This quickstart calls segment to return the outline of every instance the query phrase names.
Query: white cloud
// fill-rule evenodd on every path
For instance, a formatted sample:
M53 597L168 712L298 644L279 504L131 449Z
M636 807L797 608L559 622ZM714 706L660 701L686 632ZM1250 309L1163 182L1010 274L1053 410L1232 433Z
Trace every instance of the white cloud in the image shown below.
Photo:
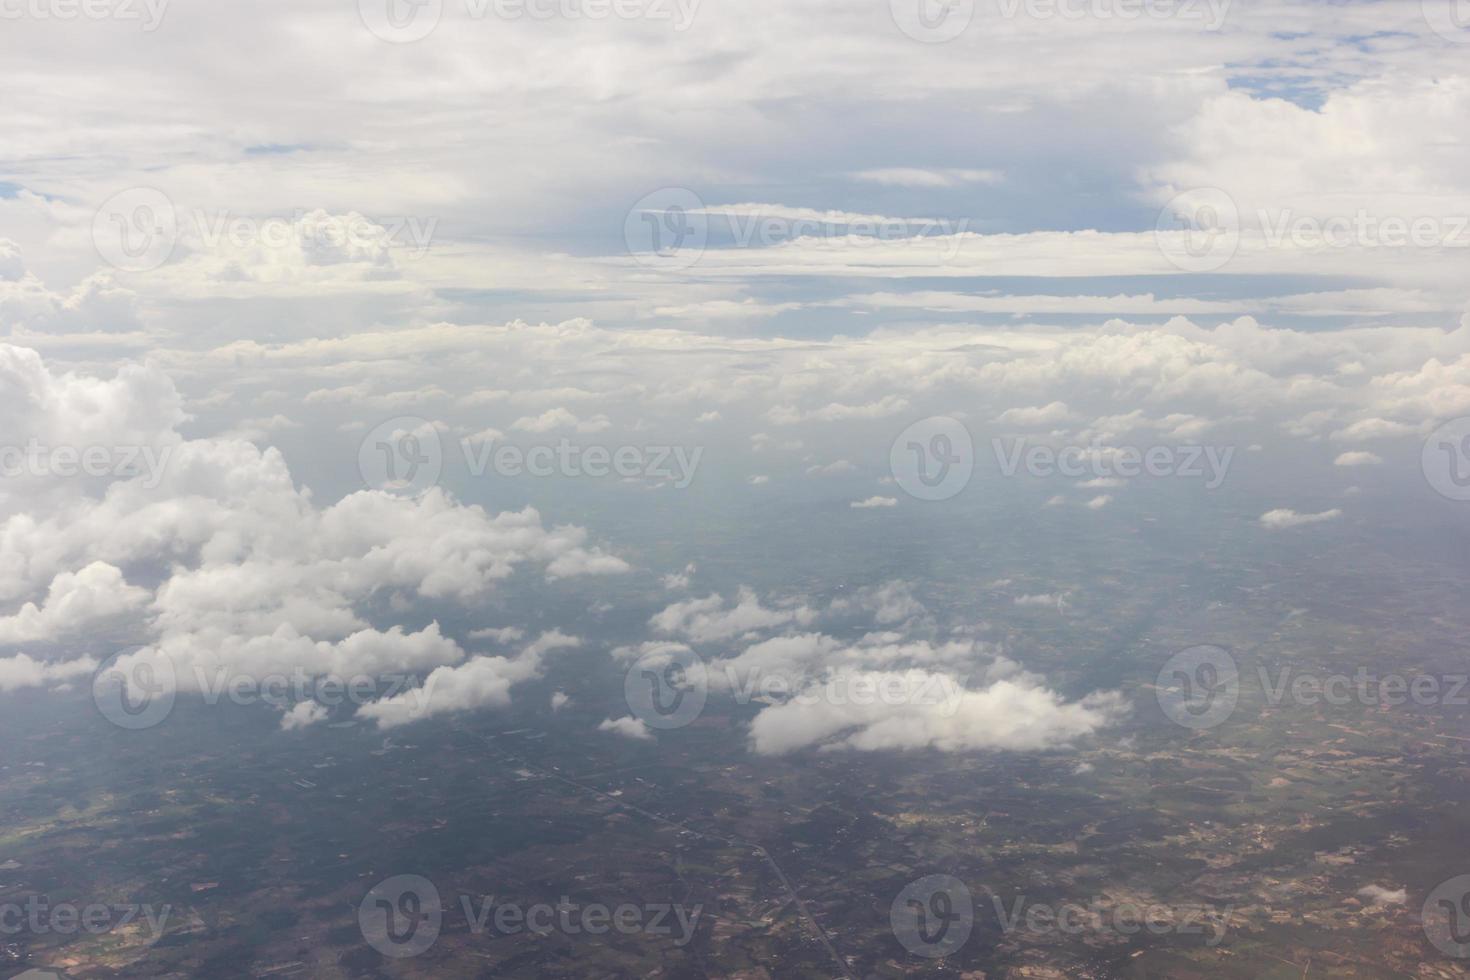
M1262 515L1259 521L1262 526L1273 529L1280 529L1335 520L1342 516L1341 509L1331 509L1323 512L1303 514L1287 508L1282 508L1270 511Z
M748 633L790 625L807 625L815 621L817 613L803 602L796 601L777 608L767 608L751 589L741 587L733 606L717 594L670 605L650 619L650 626L658 633L686 638L697 643L722 641Z
M1406 888L1392 889L1376 884L1369 884L1359 889L1356 895L1366 898L1375 905L1405 905L1408 897Z
M50 643L103 630L110 624L118 624L139 613L152 596L147 590L129 585L118 568L98 560L75 572L58 573L51 582L42 606L27 601L14 616L0 617L0 644Z
M0 692L9 692L27 688L56 686L94 673L100 665L96 658L84 657L64 662L48 662L36 659L22 653L7 658L0 658Z
M551 631L542 635L515 657L476 657L458 665L439 667L428 674L420 688L404 692L363 706L358 713L385 729L397 727L427 718L485 707L500 708L511 703L511 687L542 676L544 655L548 652L581 646L580 639Z
M533 433L545 433L561 429L573 429L580 433L594 433L603 431L610 427L611 423L605 415L599 414L587 419L580 418L565 408L552 408L537 416L528 416L519 418L512 423L512 428Z
M815 695L765 707L751 723L750 736L754 752L774 756L810 747L867 751L931 749L946 752L989 750L1031 751L1066 746L1119 720L1126 712L1123 700L1115 694L1097 694L1079 702L1067 702L1054 692L1026 681L1000 680L980 689L955 688L951 676L917 669L906 671L847 671L825 680L822 689L843 693L832 698ZM867 691L887 693L866 696Z
M597 730L636 740L652 740L654 735L645 722L630 715L615 719L606 719L598 725Z
M897 499L893 497L879 496L873 496L863 500L850 502L849 506L853 509L878 509L896 507L898 503Z

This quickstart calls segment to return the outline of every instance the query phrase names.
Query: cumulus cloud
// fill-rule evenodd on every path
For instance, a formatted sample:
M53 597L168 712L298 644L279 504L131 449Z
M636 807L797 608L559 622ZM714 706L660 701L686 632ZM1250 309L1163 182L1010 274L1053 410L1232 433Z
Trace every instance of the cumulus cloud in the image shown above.
M1375 905L1405 905L1408 897L1406 888L1392 889L1376 884L1369 884L1359 889L1356 895L1367 899Z
M1371 465L1381 465L1384 461L1381 457L1374 453L1367 451L1349 451L1338 455L1334 461L1334 465L1341 467L1347 467Z
M654 735L645 722L630 715L614 719L606 719L597 726L597 730L636 740L652 740Z
M385 729L397 727L427 718L485 707L498 708L509 705L513 686L542 676L544 655L552 651L579 647L581 642L578 638L553 631L544 634L514 657L476 657L456 666L441 666L427 675L421 687L361 706L357 714Z
M1336 520L1341 517L1343 512L1336 508L1321 512L1304 514L1288 508L1280 508L1268 512L1262 515L1258 522L1263 526L1272 529L1281 529Z
M113 628L145 639L119 666L145 661L171 671L183 691L202 690L222 677L382 675L426 673L442 696L425 709L431 714L498 702L513 683L535 674L540 656L558 634L548 634L516 658L472 658L434 622L418 628L374 623L384 605L406 611L419 601L474 606L521 567L539 568L547 580L627 571L624 561L588 543L586 529L570 526L545 527L534 509L492 515L435 487L413 498L365 489L324 507L294 482L279 452L236 439L186 439L179 435L181 401L169 378L153 368L124 367L109 381L78 374L54 375L36 353L0 344L0 391L13 406L16 437L85 445L162 447L171 450L167 467L147 476L122 469L88 480L43 473L6 484L7 516L0 523L0 600L18 604L0 618L0 643L79 644ZM38 676L33 660L11 659L8 676L34 684L73 668L48 664ZM404 700L389 700L368 713L386 726L417 718ZM289 727L319 720L303 707L283 721ZM129 583L135 572L158 580L154 591Z
M1072 703L1046 688L1022 681L1002 680L976 690L956 688L953 676L916 669L905 672L844 670L823 680L818 690L809 690L785 702L764 707L750 725L751 748L759 754L778 755L809 747L864 751L933 749L948 752L987 750L1041 750L1066 746L1121 719L1127 710L1119 694L1100 694Z
M584 419L564 408L551 408L537 416L527 416L516 419L512 424L511 428L538 434L550 432L560 429L571 429L581 433L594 433L606 430L611 424L607 416L600 414Z
M0 658L0 692L8 692L28 688L56 686L94 673L100 665L95 658L83 657L63 662L46 662L22 653L8 658Z
M62 572L53 577L42 605L27 601L15 615L0 617L0 644L19 644L57 641L102 630L108 625L123 622L139 613L152 596L148 590L129 585L115 566L99 561L90 564L76 572Z
M818 612L799 600L774 608L765 607L752 589L741 588L732 604L717 594L670 605L650 618L650 625L657 633L681 637L697 643L722 641L749 633L791 625L807 625L815 621Z
M895 507L899 504L897 498L878 495L861 500L850 502L849 507L853 509L878 509Z

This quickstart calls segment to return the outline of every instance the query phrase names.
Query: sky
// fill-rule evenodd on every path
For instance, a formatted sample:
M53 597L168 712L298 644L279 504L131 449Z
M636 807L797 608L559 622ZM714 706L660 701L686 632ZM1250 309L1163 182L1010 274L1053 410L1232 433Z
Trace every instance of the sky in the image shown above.
M399 671L434 683L429 709L388 693L361 707L364 722L386 728L507 703L555 657L591 652L633 666L697 656L723 679L752 666L790 685L865 677L946 696L861 709L832 699L775 699L750 726L750 750L1037 747L1063 744L1108 727L1124 710L1109 690L1066 697L968 623L937 618L921 581L864 582L848 600L701 578L722 544L687 525L676 557L659 553L629 517L691 499L746 513L808 501L857 533L893 520L958 520L981 489L1011 479L1034 513L1094 528L1137 511L1149 481L1183 487L1258 543L1344 534L1374 508L1452 511L1470 495L1470 128L1470 11L1461 0L1351 3L1202 0L746 0L310 0L237 5L135 0L0 0L0 58L11 93L0 110L0 388L6 410L0 495L0 691L70 691L125 646L121 668L170 670L182 692L198 686L198 669L255 678L298 668L316 676ZM510 584L552 597L572 586L661 596L641 635L611 649L574 623L482 622L486 602ZM610 737L654 737L632 703L603 723ZM1007 599L1065 613L1066 591L1042 586ZM307 701L282 712L284 730L310 729L328 714Z

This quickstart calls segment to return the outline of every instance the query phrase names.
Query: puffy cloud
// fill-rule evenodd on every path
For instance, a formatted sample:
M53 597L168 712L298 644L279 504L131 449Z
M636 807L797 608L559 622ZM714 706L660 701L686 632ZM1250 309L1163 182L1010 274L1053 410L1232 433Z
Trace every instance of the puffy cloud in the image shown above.
M48 662L36 659L23 653L7 658L0 658L0 692L9 692L26 688L57 686L94 673L100 665L96 658L84 657L64 662Z
M1334 465L1341 467L1349 467L1371 465L1381 465L1384 461L1381 457L1374 453L1362 450L1345 452L1337 456L1334 461Z
M645 722L630 715L615 719L606 719L597 726L597 730L636 740L652 740L654 735Z
M898 503L897 498L878 495L861 500L850 502L849 507L853 509L879 509L896 507Z
M1342 510L1334 508L1323 512L1303 514L1288 508L1273 509L1262 515L1258 522L1263 526L1272 529L1281 529L1336 520L1342 516Z
M798 599L778 608L766 608L751 589L741 588L732 606L717 594L670 605L650 618L650 626L658 633L683 637L695 643L719 642L749 633L791 625L807 625L816 620L817 612Z
M1073 416L1066 404L1060 401L1054 401L1046 405L1035 407L1011 408L1001 413L996 420L1001 425L1029 428L1044 427L1059 425L1071 420Z
M358 712L360 716L373 721L381 728L393 728L431 717L483 707L504 707L511 702L511 687L542 676L544 654L554 650L574 648L580 645L581 640L556 632L542 635L515 657L475 657L460 665L440 667L429 673L420 687L363 706Z
M1407 901L1407 892L1406 888L1391 889L1375 883L1364 886L1357 891L1357 895L1367 899L1375 905L1404 905Z
M182 691L205 690L222 678L306 675L346 677L428 672L443 696L430 707L435 712L495 703L520 677L531 675L556 634L548 634L517 658L473 658L433 622L420 628L373 625L384 603L403 612L419 601L472 605L523 566L542 569L546 579L627 571L627 563L589 544L586 529L571 526L545 527L534 509L496 514L460 503L438 487L411 498L360 490L324 507L293 481L280 453L236 439L184 439L175 428L184 420L179 397L167 377L153 368L123 367L112 380L52 373L35 353L0 344L0 390L14 407L16 439L54 440L61 445L133 445L168 450L167 463L155 472L118 471L87 479L44 474L6 484L7 516L0 523L0 598L21 604L0 619L0 643L53 642L95 642L97 632L114 627L148 639L119 666L146 660L172 670ZM394 700L376 709L385 724L402 723L405 706ZM32 663L14 659L7 668L15 678L36 678ZM129 583L131 569L159 580L155 593ZM282 724L295 727L320 719L299 707Z
M1025 681L1001 680L974 691L957 686L952 675L915 669L904 671L840 671L786 702L764 707L750 725L752 750L765 755L779 755L809 747L866 751L934 749L941 751L1014 750L1031 751L1063 747L1120 720L1127 710L1117 694L1098 694L1078 702L1067 702L1055 692Z
M304 700L292 706L284 712L281 721L281 730L286 731L291 731L304 729L325 721L329 715L328 708L314 701Z
M103 629L109 624L122 621L139 612L152 596L147 590L128 585L118 568L101 561L92 563L75 573L61 573L54 577L42 605L28 602L13 616L0 617L0 644L49 643Z
M512 423L512 428L533 433L545 433L560 429L572 429L581 433L594 433L606 430L611 424L605 415L599 414L587 419L580 418L566 408L552 408L537 416L528 416L519 418Z

